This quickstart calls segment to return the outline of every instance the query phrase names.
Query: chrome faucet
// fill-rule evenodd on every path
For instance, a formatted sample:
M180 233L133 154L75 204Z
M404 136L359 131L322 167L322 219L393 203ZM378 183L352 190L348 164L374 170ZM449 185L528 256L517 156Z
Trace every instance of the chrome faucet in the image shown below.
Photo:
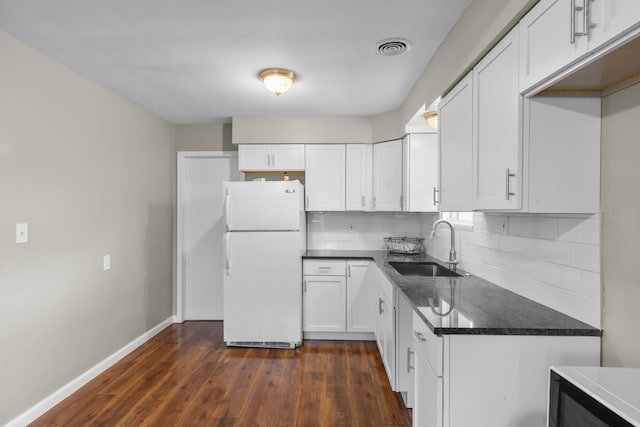
M456 270L456 266L458 262L456 258L455 243L455 233L453 225L449 221L444 219L440 219L433 224L431 232L428 240L432 240L435 235L436 230L437 226L441 223L447 224L449 226L451 233L451 245L449 255L449 259L448 263L451 270Z

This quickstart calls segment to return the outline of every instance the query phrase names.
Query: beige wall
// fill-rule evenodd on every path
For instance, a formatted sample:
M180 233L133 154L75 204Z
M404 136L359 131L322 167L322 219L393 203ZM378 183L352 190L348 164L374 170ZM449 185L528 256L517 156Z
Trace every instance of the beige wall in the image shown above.
M237 150L237 146L232 144L231 124L192 124L188 125L175 125L175 141L176 151L232 151Z
M453 28L420 77L402 106L400 119L403 126L407 123L423 104L429 105L440 96L459 79L514 25L538 0L473 0L470 5Z
M640 83L624 90L603 98L602 141L602 181L603 237L602 241L603 265L603 366L640 367L640 335L637 330L640 323L640 270L637 265L640 252L640 171L640 142L638 138L638 123L640 123Z
M172 166L174 162L173 126L121 97L40 54L0 31L0 226L0 426L20 414L138 336L172 315ZM18 221L29 223L29 243L15 244L15 225ZM103 272L102 266L104 254L111 254L112 270Z

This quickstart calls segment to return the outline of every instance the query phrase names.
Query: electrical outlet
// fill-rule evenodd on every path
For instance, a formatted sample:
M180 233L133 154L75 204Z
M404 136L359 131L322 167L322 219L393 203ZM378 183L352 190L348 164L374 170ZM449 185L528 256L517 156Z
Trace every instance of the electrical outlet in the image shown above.
M502 217L501 216L500 229L502 235L507 236L509 232L508 221L508 217L506 216Z
M103 260L103 270L106 271L111 269L111 259L109 253L108 255L104 255Z
M16 226L16 244L27 243L28 241L28 223L17 223Z
M348 224L347 227L347 231L350 233L354 233L355 231L355 229L353 225L352 224Z

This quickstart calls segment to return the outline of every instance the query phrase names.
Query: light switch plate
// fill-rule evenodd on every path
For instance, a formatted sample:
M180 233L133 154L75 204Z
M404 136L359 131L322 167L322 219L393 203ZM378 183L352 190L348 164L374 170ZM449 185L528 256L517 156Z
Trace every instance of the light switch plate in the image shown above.
M103 270L105 271L110 270L111 266L111 259L109 253L108 255L104 255L103 260Z
M28 223L17 223L16 226L16 244L27 243L28 241Z

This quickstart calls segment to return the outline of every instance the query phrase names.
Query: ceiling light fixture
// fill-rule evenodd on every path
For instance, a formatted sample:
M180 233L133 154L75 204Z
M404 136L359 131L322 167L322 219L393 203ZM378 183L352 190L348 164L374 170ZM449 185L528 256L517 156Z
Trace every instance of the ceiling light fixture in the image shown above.
M429 111L431 112L426 112L423 116L429 126L435 130L439 129L438 128L438 113L434 111Z
M266 69L260 72L260 78L268 90L272 92L277 96L288 91L296 80L296 74L292 71L284 69L272 68L274 69Z

